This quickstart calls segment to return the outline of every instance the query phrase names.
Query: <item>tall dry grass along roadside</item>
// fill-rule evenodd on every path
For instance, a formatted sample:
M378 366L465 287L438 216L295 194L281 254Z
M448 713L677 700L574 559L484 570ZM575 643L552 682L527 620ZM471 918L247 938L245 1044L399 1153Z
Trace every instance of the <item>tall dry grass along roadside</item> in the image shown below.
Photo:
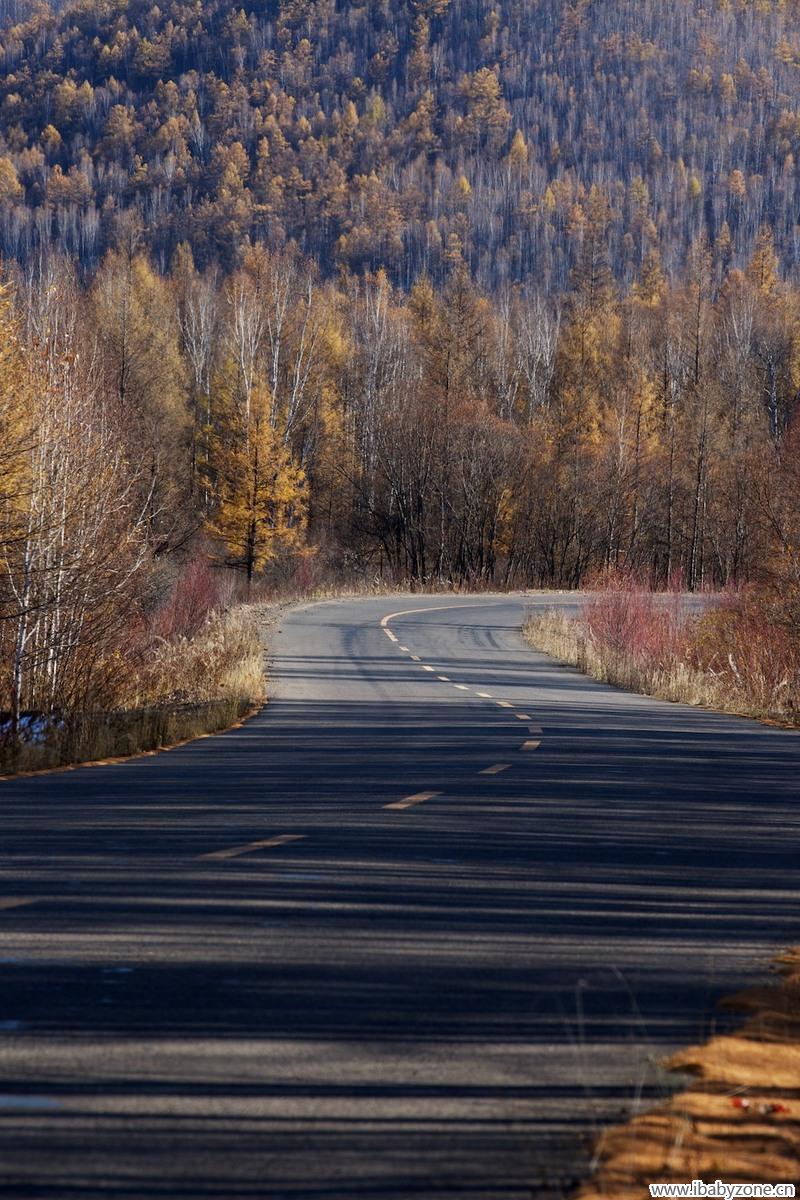
M527 616L523 634L532 646L605 682L657 697L796 726L800 709L800 629L791 592L760 591L707 598L701 605L680 593L657 593L633 579L617 576L605 581L585 602L575 618L555 610Z
M16 728L9 710L0 719L0 773L8 774L143 752L230 727L264 700L263 649L259 615L254 607L234 602L232 581L212 571L204 561L194 561L177 575L164 600L148 613L140 613L127 631L97 655L95 647L76 648L74 669L86 672L86 688L63 691L50 706L29 707L21 712ZM32 660L23 695L34 699L41 694L37 674L40 664Z

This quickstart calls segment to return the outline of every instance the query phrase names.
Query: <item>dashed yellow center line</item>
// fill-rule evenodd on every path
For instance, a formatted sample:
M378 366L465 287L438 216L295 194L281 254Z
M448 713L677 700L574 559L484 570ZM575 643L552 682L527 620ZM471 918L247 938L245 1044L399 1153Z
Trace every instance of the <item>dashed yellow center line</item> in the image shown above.
M0 910L6 910L30 905L35 903L41 898L37 897L2 897L0 900Z
M384 805L384 808L389 809L401 810L409 808L443 794L439 791L423 791L408 796L400 800Z
M436 669L429 665L422 664L420 656L413 654L409 647L399 643L399 639L388 628L388 623L395 618L412 613L438 611L436 608L421 610L407 610L407 612L388 614L382 618L380 623L389 638L406 654L426 672L435 673ZM423 792L383 806L392 809L406 809L442 793L439 792ZM456 689L462 691L474 691L476 696L482 699L493 701L498 708L512 709L516 706L510 701L494 699L491 693L479 691L467 685L457 683L451 685ZM265 843L255 843L249 846L202 856L206 858L218 858L229 857L268 845L281 843L272 839ZM495 775L509 768L512 764L494 764L478 772L483 775ZM541 737L534 737L524 741L520 748L523 752L537 750L541 744ZM525 722L533 722L530 714L517 711L513 715L519 720ZM530 723L527 728L531 734L541 735L543 731L540 725ZM439 682L451 682L447 675L436 675ZM445 605L441 608L462 607L473 607Z
M280 846L294 841L303 839L306 835L298 834L282 834L266 839L239 846L211 852L198 856L198 860L222 860L261 850Z
M485 768L478 772L480 773L478 774L490 776L496 775L510 768L511 764L505 763L498 763Z

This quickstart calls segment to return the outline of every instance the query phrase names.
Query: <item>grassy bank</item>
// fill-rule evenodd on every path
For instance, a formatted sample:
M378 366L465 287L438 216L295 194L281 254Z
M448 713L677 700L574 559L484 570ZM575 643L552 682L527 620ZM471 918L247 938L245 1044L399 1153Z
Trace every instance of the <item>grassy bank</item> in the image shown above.
M596 1146L597 1171L579 1193L579 1200L639 1200L648 1195L648 1182L724 1181L729 1182L795 1182L800 1154L800 947L780 959L781 983L742 992L726 1001L724 1007L750 1013L741 1029L675 1054L666 1065L696 1076L690 1087L654 1109L604 1133Z
M530 645L604 682L669 701L689 704L792 726L800 724L800 638L793 608L763 596L715 598L699 609L677 594L659 595L639 586L603 588L588 598L575 618L554 610L528 616L523 633Z
M264 701L264 656L259 615L252 609L242 605L223 613L212 613L192 636L162 637L140 661L117 690L122 702L112 709L58 713L42 718L32 713L21 738L0 744L0 774L8 775L143 753L231 727ZM120 672L128 666L120 661Z
M595 640L581 619L568 618L557 610L527 617L523 629L524 636L531 646L601 681L636 692L675 702L739 711L739 707L731 707L731 696L725 692L719 680L709 673L697 669L678 659L666 663L605 645Z

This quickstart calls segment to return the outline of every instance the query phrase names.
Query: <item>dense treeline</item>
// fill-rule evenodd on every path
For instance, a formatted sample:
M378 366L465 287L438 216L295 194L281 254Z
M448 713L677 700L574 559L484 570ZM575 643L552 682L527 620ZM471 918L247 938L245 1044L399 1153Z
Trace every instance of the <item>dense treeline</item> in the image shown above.
M731 270L716 289L710 253L697 243L684 279L670 287L653 255L624 299L615 292L603 247L607 205L596 194L573 289L561 307L526 289L510 288L490 302L456 263L441 289L422 276L406 294L381 273L331 284L295 250L246 249L235 270L197 269L188 246L180 246L166 278L134 244L109 253L87 288L78 283L73 263L49 258L42 269L13 268L15 358L5 374L3 442L10 504L19 463L51 446L54 467L41 470L47 489L60 471L82 507L99 484L121 488L119 501L100 500L97 519L110 521L120 505L134 522L137 543L156 558L180 551L203 534L225 562L250 578L281 557L296 561L318 546L333 559L346 553L362 570L431 582L576 585L593 570L623 565L663 582L680 574L691 587L744 580L763 569L781 527L780 480L790 469L800 379L799 294L780 281L770 233L764 229L747 271ZM22 371L35 404L12 381ZM97 553L106 535L87 538Z
M799 596L800 293L781 281L770 230L763 228L747 270L731 269L717 285L712 256L703 242L694 244L684 276L670 285L653 253L627 293L620 297L607 260L607 199L595 189L571 291L560 305L526 288L508 287L489 300L457 260L440 288L422 275L407 293L381 272L329 282L297 249L245 248L234 268L196 267L189 245L180 245L165 276L133 239L107 254L89 283L80 282L74 262L51 255L34 266L10 266L0 306L0 660L3 669L1 707L13 714L140 702L144 693L179 695L173 647L220 598L203 572L205 601L194 603L198 554L250 585L254 579L308 583L326 575L432 586L578 585L609 569L691 588L777 579ZM217 676L228 678L231 656L214 633ZM162 615L165 603L190 612L183 624ZM191 670L199 681L211 673L194 651ZM188 600L175 573L190 562Z
M800 10L796 0L677 0L538 1L417 0L338 5L330 0L267 0L256 7L181 0L70 0L63 8L5 0L0 60L0 251L25 260L50 243L92 268L138 225L159 270L165 271L178 244L188 241L198 264L231 266L244 238L279 248L292 239L328 273L340 267L358 273L385 268L392 282L409 287L423 271L439 284L462 255L480 286L497 288L535 277L542 291L556 294L566 287L586 233L592 187L602 187L609 204L607 234L614 276L628 286L656 248L670 278L682 274L692 242L707 237L718 282L731 266L745 267L762 226L769 225L788 276L797 274Z

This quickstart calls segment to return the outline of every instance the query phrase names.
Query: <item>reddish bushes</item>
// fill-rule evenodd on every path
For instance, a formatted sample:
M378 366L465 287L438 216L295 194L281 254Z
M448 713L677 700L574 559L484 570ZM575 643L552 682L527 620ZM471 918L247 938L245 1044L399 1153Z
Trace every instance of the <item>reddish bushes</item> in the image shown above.
M683 660L687 646L687 613L681 596L677 593L659 594L631 578L617 578L606 581L584 606L583 619L587 635L593 642L615 656L632 658L665 669L677 660Z
M659 594L634 579L620 576L605 579L584 605L580 619L571 621L556 613L530 618L525 631L532 644L603 680L634 690L666 698L744 714L797 722L800 711L800 628L798 624L798 597L788 588L708 599L706 610L693 614L684 597L677 593Z
M220 573L212 569L206 560L196 558L185 566L175 580L166 599L153 616L151 627L153 634L168 641L178 637L192 637L197 634L212 613L224 607Z
M800 705L800 633L781 602L767 594L750 594L705 614L697 623L692 645L694 661L701 670L714 674L753 711L767 715L796 716Z

